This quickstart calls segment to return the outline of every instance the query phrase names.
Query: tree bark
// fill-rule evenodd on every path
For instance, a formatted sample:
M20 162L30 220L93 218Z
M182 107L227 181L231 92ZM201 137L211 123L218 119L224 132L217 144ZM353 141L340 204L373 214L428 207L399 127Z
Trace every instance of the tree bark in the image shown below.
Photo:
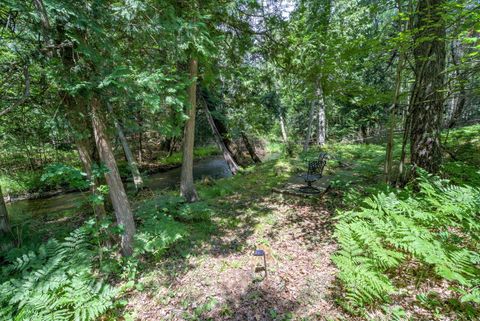
M246 133L242 131L241 134L242 139L249 154L254 163L261 163L261 161L257 154L256 155L255 149L251 144Z
M396 118L396 114L398 110L398 106L401 92L401 82L402 78L401 76L403 68L404 62L404 55L402 52L400 55L396 73L395 91L389 117L387 135L387 139L386 156L385 165L384 169L385 179L387 183L391 183L392 179L393 158L394 138L394 130L397 122Z
M175 150L176 141L176 137L173 137L171 140L168 152L168 157L172 156L172 155Z
M138 191L142 189L144 185L143 179L140 173L137 163L133 154L130 148L127 140L125 136L121 125L116 117L113 112L113 110L110 104L108 104L109 111L112 116L118 137L122 145L124 152L126 158L131 172L134 184L136 191Z
M223 157L226 162L228 165L233 175L236 175L239 169L239 167L232 156L232 155L225 145L219 132L216 126L212 116L210 112L206 103L205 104L205 111L207 119L212 131L213 135L218 146L222 151Z
M64 103L67 110L66 117L73 132L75 144L84 171L90 183L90 190L93 196L94 195L98 194L99 179L93 175L93 165L98 157L96 154L95 141L93 133L92 125L85 113L87 109L85 101L81 98L75 99L67 93L64 93ZM94 204L92 205L94 213L98 218L105 217L105 207L103 203L101 204Z
M386 184L392 183L393 177L392 178L393 162L394 136L394 132L397 121L397 115L399 108L399 102L401 93L402 77L402 73L404 65L405 57L405 53L400 49L400 53L398 62L397 66L395 82L395 91L388 121L387 138L386 154L384 170ZM402 12L402 0L397 0L398 14L400 15ZM399 26L399 32L401 32L405 29L405 26L402 22ZM410 29L410 23L408 23L406 27L408 29ZM403 168L403 162L402 165Z
M321 146L325 144L326 138L326 122L325 105L323 89L322 85L320 80L318 80L317 85L316 95L318 100L318 117L317 140L317 144Z
M42 0L33 0L34 5L36 8L38 14L39 14L42 25L42 29L46 40L48 40L48 37L50 28L50 24L46 10Z
M415 79L414 88L410 102L410 119L411 123L410 138L411 163L432 173L436 173L439 169L441 162L440 132L442 123L444 98L442 91L444 87L444 76L446 52L445 47L445 27L442 15L443 0L418 1L417 15L414 27L416 31L414 52L415 62Z
M94 161L92 156L95 151L91 143L93 139L89 138L87 139L76 139L76 142L75 142L80 159L88 180L90 181L90 191L92 195L99 195L98 187L100 184L99 179L93 175L93 165ZM93 209L94 213L97 218L104 218L106 213L103 201L101 204L92 204Z
M449 120L448 121L448 129L453 128L461 117L465 108L466 102L465 77L464 72L459 70L459 66L463 55L462 44L459 42L454 41L451 45L451 50L452 62L456 69L455 74L458 84L458 93L453 94L455 98L454 100L453 109Z
M181 195L185 198L187 202L194 202L198 200L198 195L195 188L193 180L193 156L194 142L195 126L196 104L196 94L198 67L198 61L193 57L190 61L190 76L191 84L188 90L189 109L187 113L188 119L186 122L184 130L183 149L183 156L181 174L181 180L180 189Z
M284 118L281 112L279 116L281 132L283 141L286 144L288 141L288 139L286 127Z
M216 111L217 106L216 106L215 102L210 93L205 87L200 90L200 94L204 101L212 117L214 124L217 129L224 144L226 148L229 152L233 160L238 164L239 160L234 152L233 144L232 140L228 136L228 129L226 125L222 120L214 116L211 111Z
M92 116L92 121L96 144L101 161L110 170L105 175L106 180L109 187L109 192L118 225L123 227L123 232L121 238L121 251L124 256L130 256L133 252L133 245L135 230L135 225L131 208L123 185L121 179L111 145L107 135L104 121L100 109L100 103L97 98L93 98L91 106Z
M137 123L139 127L138 138L138 162L142 163L143 161L143 120L142 116L139 111L137 114Z
M309 114L309 120L307 132L305 139L303 148L303 152L307 152L308 151L310 142L312 129L313 125L314 117L315 106L314 102L312 102Z
M11 232L11 228L8 216L8 212L6 207L2 190L1 185L0 188L0 232L3 234L8 234Z

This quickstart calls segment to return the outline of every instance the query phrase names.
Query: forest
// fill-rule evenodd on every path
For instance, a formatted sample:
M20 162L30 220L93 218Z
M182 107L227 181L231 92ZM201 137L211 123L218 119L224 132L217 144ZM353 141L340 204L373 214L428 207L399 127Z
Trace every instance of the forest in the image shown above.
M0 9L0 321L229 320L480 320L480 0L1 0Z

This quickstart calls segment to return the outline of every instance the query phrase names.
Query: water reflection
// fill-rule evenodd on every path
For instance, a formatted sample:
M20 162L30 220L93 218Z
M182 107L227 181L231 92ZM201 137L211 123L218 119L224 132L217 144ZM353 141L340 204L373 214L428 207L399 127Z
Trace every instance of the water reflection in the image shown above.
M34 200L25 200L7 204L7 209L10 216L16 220L23 215L31 217L39 217L43 216L44 219L52 219L58 216L58 214L68 211L72 211L80 206L86 199L86 194L77 192L54 196L50 198ZM200 160L194 163L193 171L195 180L208 176L215 179L232 176L227 164L221 156L216 157ZM154 174L146 178L145 185L154 190L159 190L171 188L178 186L180 181L181 167L165 172ZM130 183L126 188L131 189Z

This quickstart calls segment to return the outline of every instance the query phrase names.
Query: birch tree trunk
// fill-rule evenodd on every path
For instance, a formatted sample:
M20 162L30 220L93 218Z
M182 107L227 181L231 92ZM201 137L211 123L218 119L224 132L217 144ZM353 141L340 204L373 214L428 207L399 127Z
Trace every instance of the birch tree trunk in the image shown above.
M316 93L318 101L318 117L317 140L317 144L321 146L325 144L326 138L326 122L325 105L323 89L322 85L320 80L318 80L317 85L317 89Z
M440 132L443 118L443 112L444 96L442 91L444 87L444 75L446 60L445 37L446 37L445 24L442 17L442 7L445 0L430 0L426 1L419 1L417 10L418 14L415 25L416 32L414 53L415 63L415 84L411 99L410 114L411 127L410 134L410 151L412 164L422 168L432 173L436 173L439 169L441 162Z
M458 93L453 93L454 99L453 106L451 115L448 121L447 128L453 128L461 117L465 108L466 102L465 76L465 72L458 69L461 62L463 55L463 50L462 45L460 41L453 41L451 45L451 49L452 63L457 69L455 72L458 84Z
M189 109L187 115L189 117L185 125L184 131L183 148L183 158L182 163L180 189L181 195L185 198L187 202L194 202L198 200L198 195L195 188L193 180L193 156L194 142L195 126L196 104L196 89L198 69L198 61L193 57L190 61L190 76L191 84L188 90Z
M310 142L312 129L313 125L314 116L315 106L314 102L312 102L309 114L309 120L307 132L305 139L303 148L303 152L307 152L308 151Z
M133 245L135 230L135 225L131 208L123 185L121 179L111 145L107 135L104 121L100 109L100 103L97 98L93 98L91 106L92 112L92 121L96 144L99 154L101 162L108 168L109 172L105 174L106 181L109 187L109 192L118 225L123 227L123 232L121 238L121 251L124 256L130 256L133 252Z
M113 110L110 104L108 104L109 111L112 116L118 137L122 145L124 152L126 158L131 172L134 184L136 191L138 191L142 189L144 185L143 179L140 173L137 163L126 138L123 131L122 127L115 115L114 116Z
M285 122L283 115L280 113L279 117L280 123L281 132L282 136L282 139L285 144L288 142L288 138L287 133Z
M236 174L240 168L233 158L230 152L225 145L219 132L216 126L212 116L210 112L206 103L205 102L204 106L205 111L208 122L210 126L217 145L221 150L223 155L223 157L230 169L233 175L237 175Z
M4 234L7 234L11 232L11 228L8 216L8 212L6 207L2 190L1 185L0 188L0 232Z

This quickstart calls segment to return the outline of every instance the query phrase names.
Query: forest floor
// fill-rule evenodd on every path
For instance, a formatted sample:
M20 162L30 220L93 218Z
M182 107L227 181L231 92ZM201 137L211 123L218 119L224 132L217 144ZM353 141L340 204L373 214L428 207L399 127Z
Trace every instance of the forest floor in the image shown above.
M198 187L203 206L212 210L211 221L193 223L188 226L189 236L172 247L161 261L149 267L138 281L143 286L129 295L127 309L136 320L318 320L343 319L343 312L335 302L335 293L338 289L335 280L336 269L329 258L337 248L332 236L335 208L339 206L343 187L363 180L346 163L332 160L326 170L332 180L333 189L320 198L305 198L274 193L271 188L278 186L303 169L305 163L302 159L288 160L280 159L249 169L233 178L203 184ZM262 249L266 252L268 273L267 277L263 279L263 272L255 272L255 268L262 265L262 259L252 255L255 249ZM363 148L362 153L375 157L381 154L375 146ZM353 159L354 155L350 150L337 150L336 155ZM355 167L362 166L362 162L355 162ZM378 173L377 168L371 172Z
M193 247L194 241L183 243L184 248L171 250L167 258L141 279L148 290L135 293L129 300L130 308L135 311L135 316L140 320L284 320L304 318L324 319L329 317L337 319L341 313L335 305L331 295L334 290L335 269L330 260L330 256L335 249L335 243L332 239L332 213L325 204L282 196L277 194L259 195L252 189L247 189L224 198L215 206L216 212L223 215L213 219L214 231L209 239ZM262 272L255 272L255 266L263 265L262 258L251 255L256 248L266 251L268 274L265 279Z
M313 148L309 154L297 158L269 160L260 165L247 167L234 177L216 180L206 179L195 182L201 201L186 205L175 190L159 192L145 191L132 198L137 226L136 254L132 261L119 261L121 266L113 266L123 270L110 280L121 290L123 297L115 302L115 307L102 320L333 320L355 320L340 307L342 291L331 256L338 249L333 235L338 211L358 209L365 198L388 190L382 179L385 147L377 144L329 144L323 148L330 154L325 173L330 179L331 189L321 197L305 198L274 193L272 189L281 186L294 175L305 171L305 158L315 157L319 152ZM441 174L460 185L480 186L480 160L478 156L480 149L480 124L452 131L444 145L446 154ZM77 225L83 224L83 217L70 213L58 218L52 237L58 237L73 226L65 223L71 215L79 218ZM254 249L262 249L266 252L268 276L263 279L263 272L254 272L262 263L262 258L253 256ZM27 237L32 241L39 237L45 237L43 229L35 227ZM417 308L403 297L398 303L407 308ZM32 226L47 226L42 218L37 218ZM422 319L434 319L430 311L426 311ZM130 268L136 271L129 277L124 272ZM400 150L395 149L395 159L399 159ZM438 321L456 319L438 317ZM134 281L133 286L125 286Z
M291 177L305 170L305 158L272 160L259 166L249 168L233 178L198 183L197 188L202 200L196 208L208 208L211 214L209 220L184 221L188 234L169 248L159 261L147 266L138 280L139 287L127 294L126 313L134 320L352 320L352 315L345 314L337 301L341 293L331 256L336 249L336 242L333 236L336 210L357 208L365 197L386 189L381 176L385 150L383 145L335 144L326 147L330 157L325 173L331 177L331 189L320 198L304 198L274 193L271 188L280 186ZM446 145L447 158L442 171L457 184L467 183L478 187L478 162L473 155L480 147L477 135L479 125L452 132ZM262 265L262 258L253 256L254 249L263 249L267 255L268 276L263 278L263 272L255 272L255 268ZM165 195L148 196L151 201L161 200ZM312 151L309 156L315 156L319 151ZM398 159L400 151L396 150L394 156Z

